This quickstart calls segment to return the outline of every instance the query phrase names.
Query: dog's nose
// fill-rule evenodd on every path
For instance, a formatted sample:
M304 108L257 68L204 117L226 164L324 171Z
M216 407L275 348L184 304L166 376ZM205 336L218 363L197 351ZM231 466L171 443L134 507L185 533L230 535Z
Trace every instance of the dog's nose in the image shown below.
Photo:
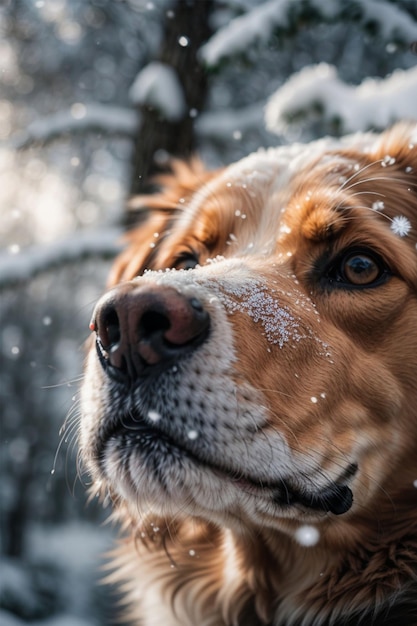
M101 363L110 376L122 382L132 381L143 375L170 365L202 344L208 335L210 324L210 317L198 298L182 294L172 287L157 285L138 285L127 283L117 287L102 297L96 306L90 328L96 332L97 340L97 349Z

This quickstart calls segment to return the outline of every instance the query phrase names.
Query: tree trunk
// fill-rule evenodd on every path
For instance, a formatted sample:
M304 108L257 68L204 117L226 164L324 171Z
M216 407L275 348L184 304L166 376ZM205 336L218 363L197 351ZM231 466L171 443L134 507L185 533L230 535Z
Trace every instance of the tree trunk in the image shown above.
M207 75L198 58L198 51L202 45L210 36L209 20L212 8L212 0L177 0L173 4L171 10L166 12L163 41L158 60L172 68L176 73L183 90L186 107L184 117L176 122L169 121L163 117L161 113L147 106L141 107L141 124L135 144L132 179L130 193L134 194L146 191L149 187L149 176L157 172L159 159L155 160L160 154L188 158L196 148L194 128L194 119L204 107L207 90Z

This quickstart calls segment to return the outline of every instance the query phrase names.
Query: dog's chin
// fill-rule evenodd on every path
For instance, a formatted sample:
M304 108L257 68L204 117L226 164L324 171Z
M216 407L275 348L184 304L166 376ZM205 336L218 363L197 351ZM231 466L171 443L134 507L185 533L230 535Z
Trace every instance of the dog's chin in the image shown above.
M129 503L155 509L158 514L167 514L179 506L186 512L208 516L216 520L226 517L248 518L264 522L266 517L271 519L286 518L317 520L329 514L342 515L349 511L353 502L353 495L348 483L358 468L353 464L348 466L338 480L316 489L306 488L297 477L283 476L269 482L226 467L221 461L208 460L195 442L178 441L141 416L131 414L123 418L103 436L100 445L99 462L101 471L113 490Z

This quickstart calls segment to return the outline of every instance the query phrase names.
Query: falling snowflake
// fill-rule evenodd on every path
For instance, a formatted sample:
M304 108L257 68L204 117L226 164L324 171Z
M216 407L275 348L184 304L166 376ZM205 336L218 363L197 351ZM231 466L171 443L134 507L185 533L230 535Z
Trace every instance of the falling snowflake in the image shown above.
M148 417L152 422L156 422L160 420L161 418L161 416L157 411L151 410L148 413Z
M409 220L404 216L400 215L393 218L391 225L391 229L393 232L401 237L408 235L411 228L411 224Z
M372 210L376 211L380 211L384 209L384 202L382 201L375 201L372 205Z
M306 547L310 547L316 545L320 538L320 534L319 530L315 527L310 525L301 525L295 532L295 538L297 542L301 545Z

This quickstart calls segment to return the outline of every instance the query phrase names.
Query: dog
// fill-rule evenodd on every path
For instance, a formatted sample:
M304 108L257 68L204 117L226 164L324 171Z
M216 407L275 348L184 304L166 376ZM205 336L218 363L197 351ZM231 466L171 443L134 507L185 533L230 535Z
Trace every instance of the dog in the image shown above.
M80 451L93 479L93 490L109 498L124 534L113 556L110 580L118 582L126 597L125 618L141 626L391 626L414 626L417 616L417 124L403 121L382 133L367 133L259 151L219 171L207 172L198 161L172 163L172 172L161 175L157 193L133 201L141 222L127 234L126 247L113 266L108 289L94 308L81 400Z

